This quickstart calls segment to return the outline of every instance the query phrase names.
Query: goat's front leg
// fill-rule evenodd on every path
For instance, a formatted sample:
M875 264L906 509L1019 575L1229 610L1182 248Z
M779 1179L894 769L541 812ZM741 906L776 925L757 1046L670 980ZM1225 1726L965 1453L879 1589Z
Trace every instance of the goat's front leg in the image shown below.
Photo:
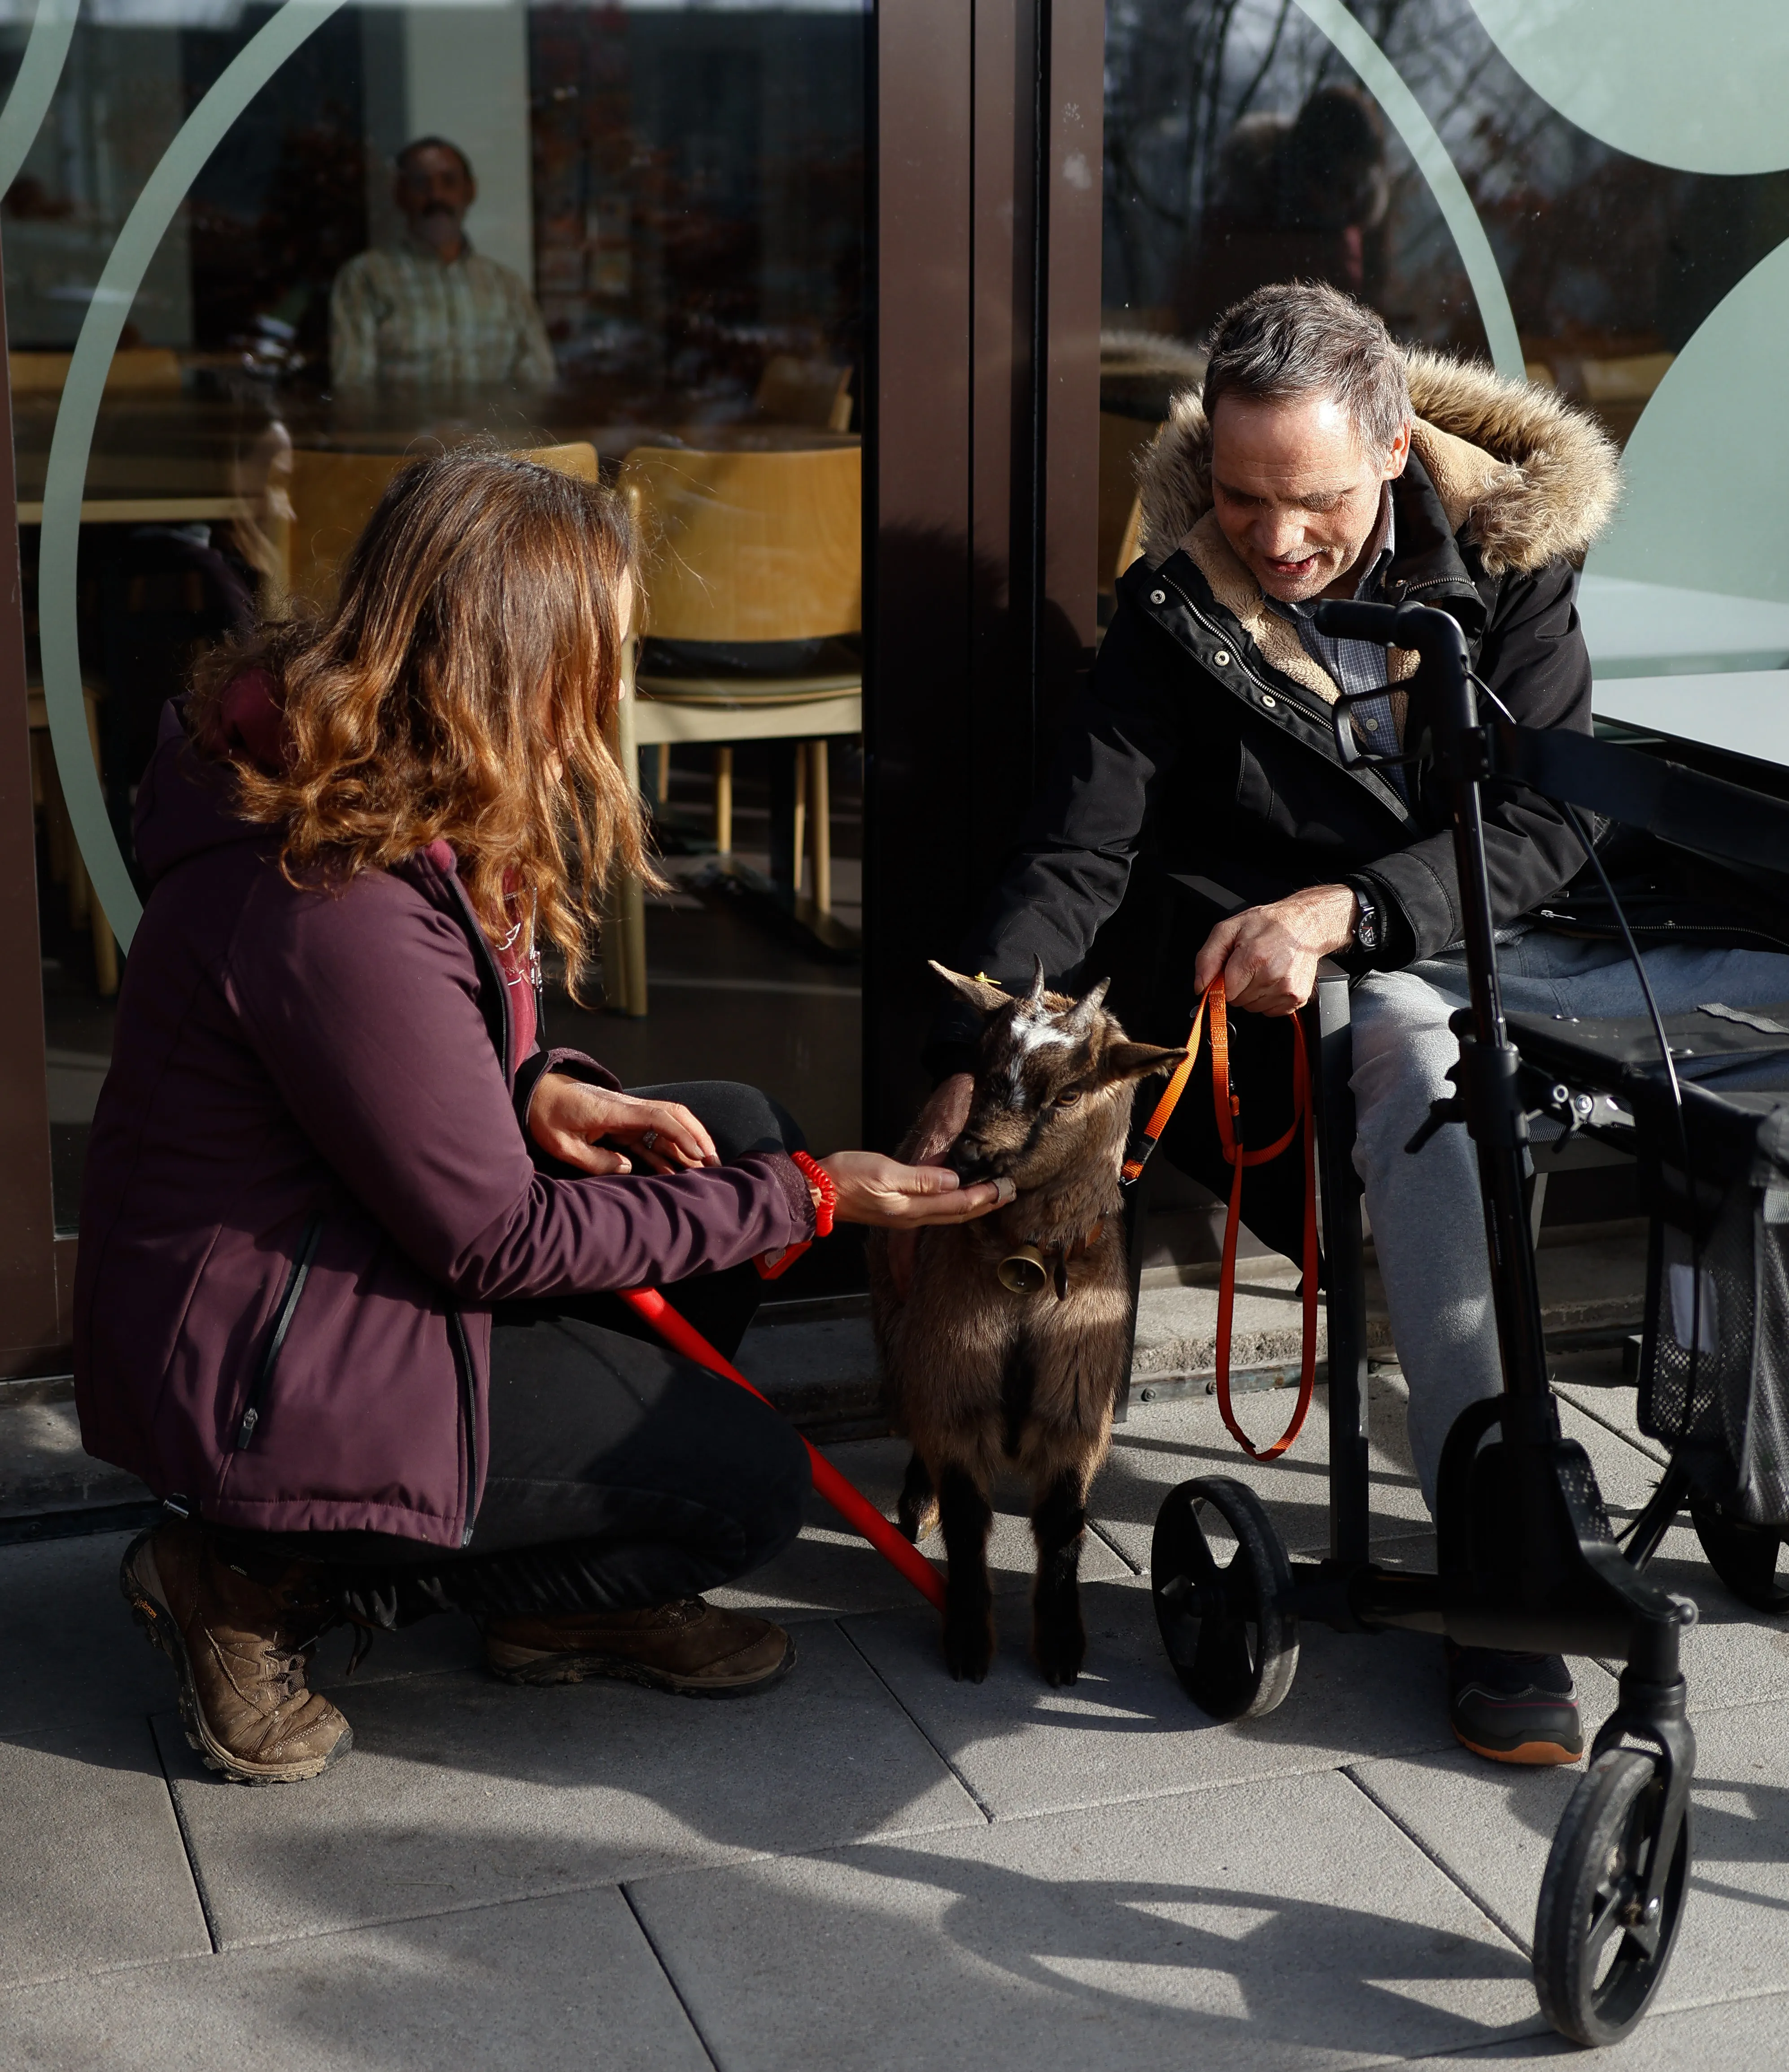
M1078 1468L1063 1469L1043 1486L1034 1503L1030 1520L1038 1555L1033 1598L1033 1651L1039 1667L1051 1685L1075 1683L1085 1657L1086 1636L1079 1599L1078 1568L1085 1525L1084 1480Z
M987 1569L986 1544L993 1516L989 1498L976 1479L963 1467L953 1464L944 1467L936 1479L939 1512L948 1557L947 1596L942 1642L947 1665L953 1678L979 1683L985 1677L994 1650L991 1588Z
M939 1522L939 1505L930 1473L917 1449L911 1453L898 1503L897 1523L907 1540L916 1544L928 1536Z

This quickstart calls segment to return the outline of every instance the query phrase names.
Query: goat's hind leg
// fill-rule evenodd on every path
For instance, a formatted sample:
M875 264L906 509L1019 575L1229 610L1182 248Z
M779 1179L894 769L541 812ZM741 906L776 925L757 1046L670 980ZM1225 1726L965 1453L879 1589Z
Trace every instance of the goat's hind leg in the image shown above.
M1086 1635L1079 1598L1078 1568L1085 1526L1085 1479L1079 1467L1062 1468L1047 1482L1035 1497L1030 1520L1038 1555L1033 1597L1033 1651L1038 1665L1051 1685L1075 1683L1085 1658Z
M939 1503L929 1470L917 1449L911 1455L897 1506L897 1523L906 1537L916 1544L931 1533L939 1523Z
M953 1678L978 1683L985 1679L995 1649L991 1587L987 1569L986 1545L993 1515L987 1495L976 1478L964 1466L954 1463L944 1466L936 1479L939 1511L948 1557L947 1597L943 1634L944 1659Z

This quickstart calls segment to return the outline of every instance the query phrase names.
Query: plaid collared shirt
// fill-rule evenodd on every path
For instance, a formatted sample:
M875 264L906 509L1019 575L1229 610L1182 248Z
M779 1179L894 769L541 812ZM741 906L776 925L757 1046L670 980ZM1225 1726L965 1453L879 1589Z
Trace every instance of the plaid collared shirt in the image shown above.
M1328 672L1342 691L1351 694L1371 691L1386 683L1387 651L1376 644L1328 636L1318 630L1314 618L1314 604L1282 602L1263 593L1267 606L1293 625L1306 652ZM1378 599L1384 575L1395 549L1395 522L1389 483L1383 490L1380 520L1369 545L1369 558L1353 594L1359 601ZM1351 713L1356 727L1366 736L1368 751L1396 752L1399 746L1396 720L1389 694L1352 705ZM1408 801L1409 791L1403 768L1390 767L1381 772Z
M464 245L454 261L444 262L430 248L407 238L397 249L369 249L348 262L335 278L331 296L331 380L339 390L385 383L408 385L513 384L533 388L549 385L556 377L555 363L538 307L519 275Z

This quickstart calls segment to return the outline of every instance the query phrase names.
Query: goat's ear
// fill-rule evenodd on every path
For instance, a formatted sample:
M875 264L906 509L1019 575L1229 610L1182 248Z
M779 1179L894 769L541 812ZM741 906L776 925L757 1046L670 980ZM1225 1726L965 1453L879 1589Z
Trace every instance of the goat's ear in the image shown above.
M1118 1083L1171 1071L1186 1057L1185 1047L1175 1049L1126 1040L1113 1044L1101 1054L1098 1067L1099 1077L1104 1083Z
M985 1014L993 1015L1011 1003L1011 997L997 985L982 977L972 977L956 972L934 960L928 960L930 968L956 993Z

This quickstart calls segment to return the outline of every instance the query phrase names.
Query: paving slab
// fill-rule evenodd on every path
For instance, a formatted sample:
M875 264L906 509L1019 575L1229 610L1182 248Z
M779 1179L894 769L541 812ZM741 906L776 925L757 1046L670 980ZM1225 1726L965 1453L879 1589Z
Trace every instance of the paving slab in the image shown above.
M810 1495L803 1534L779 1559L734 1588L706 1593L711 1601L787 1620L898 1607L915 1601L915 1590L819 1497ZM997 1595L1028 1593L1036 1560L1023 1486L1006 1481L994 1491L995 1519L989 1547L989 1578ZM911 1450L906 1441L886 1437L828 1446L820 1450L886 1517L893 1518ZM1090 1535L1083 1554L1083 1573L1093 1577L1115 1577L1132 1572L1109 1547ZM942 1567L944 1554L941 1536L935 1531L923 1544L923 1550Z
M1414 1752L1454 1745L1445 1718L1441 1650L1431 1638L1404 1634L1347 1638L1318 1627L1302 1630L1300 1665L1290 1695L1276 1713L1241 1725L1218 1725L1202 1713L1179 1686L1161 1645L1147 1585L1135 1579L1091 1585L1083 1593L1090 1644L1087 1666L1075 1685L1051 1690L1028 1659L1024 1614L1010 1601L997 1606L1001 1649L982 1685L952 1681L940 1658L936 1621L921 1609L849 1620L845 1629L993 1818L1002 1819L1330 1768L1378 1751Z
M1146 1571L1156 1512L1170 1488L1190 1478L1225 1474L1246 1482L1265 1505L1290 1551L1323 1552L1329 1540L1327 1391L1317 1391L1302 1432L1289 1451L1271 1463L1257 1463L1242 1453L1222 1424L1215 1399L1200 1395L1143 1404L1133 1396L1127 1422L1115 1430L1112 1451L1091 1495L1089 1512L1129 1560ZM1374 1536L1397 1536L1427 1526L1427 1512L1410 1459L1406 1429L1408 1396L1400 1373L1377 1367L1368 1378L1369 1474ZM1236 1414L1258 1445L1265 1445L1284 1430L1296 1399L1292 1390L1275 1390L1238 1399Z
M352 1758L301 1789L251 1790L227 1786L198 1766L171 1714L155 1724L220 1942L228 1947L605 1883L651 1870L716 1863L759 1851L821 1847L866 1836L982 1820L973 1802L838 1628L820 1622L802 1629L795 1673L775 1691L735 1704L698 1703L615 1683L528 1690L471 1674L406 1677L341 1697L356 1735Z
M0 1516L75 1509L85 1506L153 1501L150 1493L137 1478L88 1456L82 1448L77 1412L72 1400L40 1397L23 1399L16 1391L0 1399Z
M7 1867L0 1886L0 1986L210 1951L212 1946L164 1778L146 1720L99 1721L72 1731L0 1739L0 1859Z
M1775 1994L1662 2013L1652 2010L1623 2042L1600 2050L1592 2058L1553 2034L1517 2041L1454 2056L1425 2058L1406 2066L1404 2072L1462 2072L1462 2066L1485 2063L1506 2068L1560 2067L1566 2061L1594 2067L1595 2072L1781 2072L1789 2030L1789 2000Z
M117 1566L131 1535L114 1533L0 1548L0 1733L22 1732L64 1722L142 1716L170 1703L171 1690L167 1665L137 1632L117 1586Z
M732 2072L1023 2066L1028 2072L1127 2072L1130 2067L1336 2068L1499 2039L1536 2024L1532 1989L1521 1954L1343 1775L1331 1773L804 1856L763 1860L704 1876L638 1881L629 1894L716 2062Z
M1691 1597L1698 1605L1698 1624L1683 1642L1682 1658L1692 1713L1789 1696L1789 1621L1751 1610L1729 1592L1707 1564L1694 1529L1685 1522L1671 1530L1646 1573L1664 1589Z
M335 2072L557 2072L569 2064L601 2066L603 2072L706 2072L710 2064L623 1897L612 1889L414 1921L361 1933L302 1938L270 1948L108 1974L0 2000L7 2066L80 2072L264 2072L264 2068L327 2066Z
M1662 2008L1781 1991L1789 1979L1789 1725L1779 1704L1768 1702L1704 1714L1694 1722L1698 1745L1693 1809L1692 1882L1679 1941L1657 2003ZM1437 1760L1378 1762L1359 1766L1360 1782L1499 1919L1529 1937L1544 1862L1561 1811L1581 1772L1575 1769L1523 1774L1474 1762L1462 1753Z

